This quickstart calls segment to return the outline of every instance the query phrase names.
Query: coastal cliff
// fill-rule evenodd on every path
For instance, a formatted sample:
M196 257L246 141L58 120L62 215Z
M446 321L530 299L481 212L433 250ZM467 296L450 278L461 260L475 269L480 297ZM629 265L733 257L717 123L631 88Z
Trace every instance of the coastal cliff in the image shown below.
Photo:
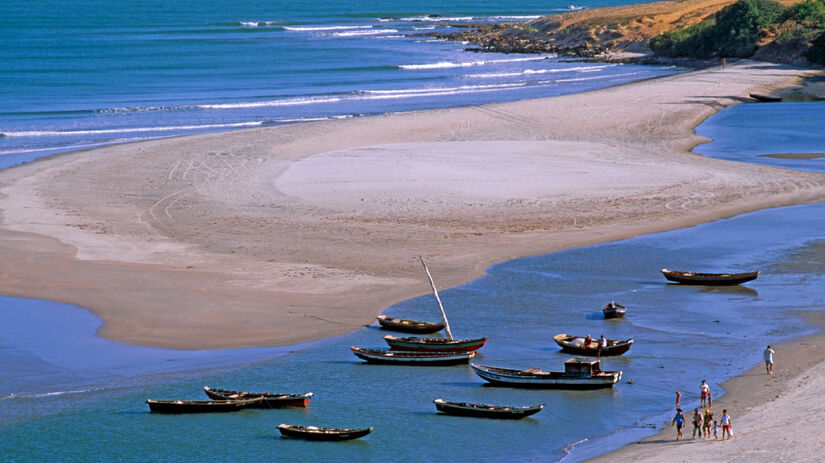
M648 46L651 38L677 30L689 30L690 27L713 21L715 15L721 10L734 4L737 0L684 0L658 2L625 6L582 10L547 16L523 23L468 25L461 32L449 34L438 33L433 35L446 39L465 41L474 45L469 50L489 52L514 53L553 53L565 56L610 59L622 58L629 53L635 54L633 60L646 62L671 61L678 56L655 56ZM807 64L802 56L808 48L807 42L798 40L774 40L780 36L774 27L772 31L766 31L755 55L755 59L796 64ZM777 3L786 6L797 4L800 0L785 0ZM716 56L704 57L691 56L687 59L708 59Z

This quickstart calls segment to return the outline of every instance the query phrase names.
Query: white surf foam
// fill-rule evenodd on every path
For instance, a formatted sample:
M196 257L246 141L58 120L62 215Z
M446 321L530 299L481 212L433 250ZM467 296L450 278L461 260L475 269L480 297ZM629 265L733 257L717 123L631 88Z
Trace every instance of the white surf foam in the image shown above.
M75 130L33 131L4 132L4 135L8 137L35 137L58 136L93 135L119 134L126 133L145 133L211 129L251 127L263 125L263 121L250 122L221 124L190 125L178 126L152 127L141 127L110 129Z
M515 58L477 61L463 62L444 62L421 64L399 65L399 69L410 70L446 69L452 68L470 67L504 63L540 61L551 57L555 55L540 55L542 56Z
M327 31L348 30L367 29L371 29L373 26L365 25L343 25L339 26L284 26L283 28L290 31L309 32L322 32Z
M372 29L368 30L363 30L343 32L337 32L332 34L333 36L340 37L352 37L369 36L385 34L391 34L399 32L395 29Z

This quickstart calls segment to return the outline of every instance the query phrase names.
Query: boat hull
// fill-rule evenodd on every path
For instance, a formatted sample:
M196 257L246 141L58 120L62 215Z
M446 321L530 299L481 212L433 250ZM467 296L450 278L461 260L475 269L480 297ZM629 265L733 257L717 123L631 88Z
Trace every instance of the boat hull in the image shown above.
M665 269L661 271L667 280L687 285L724 286L732 286L754 280L758 277L760 271L740 273L707 273L685 272L673 271Z
M445 327L445 323L437 323L402 319L383 316L379 316L377 319L382 329L418 334L430 334L441 330Z
M416 366L445 366L469 363L475 354L475 351L436 352L420 351L410 351L365 349L351 346L351 349L356 356L370 363Z
M478 376L487 381L492 385L525 388L543 388L566 389L593 389L610 388L621 379L621 371L611 372L603 372L596 376L589 376L569 375L562 372L551 372L540 375L530 375L521 370L511 370L470 364Z
M554 337L554 341L561 347L563 352L579 355L590 356L612 356L621 355L629 350L633 343L633 339L623 340L618 341L612 340L608 340L608 346L600 349L598 347L599 339L594 339L592 345L595 347L578 347L570 342L570 336L561 334Z
M212 388L205 386L204 391L207 396L215 400L232 400L258 398L262 399L260 403L249 407L250 408L273 408L296 407L307 407L314 394L311 392L304 394L285 394L263 393L246 392Z
M302 439L324 441L339 441L355 439L363 437L370 433L374 427L359 429L346 429L324 428L309 426L297 426L282 424L277 427L282 436Z
M261 402L261 398L246 400L224 400L202 401L166 400L155 400L149 399L146 401L151 412L175 414L194 413L233 412L249 408Z
M383 337L392 350L428 352L438 352L475 351L481 348L486 342L487 338L483 338L460 340L452 340L436 338L404 337L388 336Z
M438 411L446 414L458 416L465 416L498 419L520 419L537 413L543 409L544 405L521 407L498 406L485 404L448 402L441 399L436 399L434 403Z

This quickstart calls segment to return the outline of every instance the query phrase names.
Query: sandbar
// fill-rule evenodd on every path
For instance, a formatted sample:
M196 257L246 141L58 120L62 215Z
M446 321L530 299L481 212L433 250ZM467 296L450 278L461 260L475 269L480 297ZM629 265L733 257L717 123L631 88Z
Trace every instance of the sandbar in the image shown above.
M707 140L695 135L693 127L721 108L748 100L748 92L767 92L792 85L819 72L773 64L742 61L735 63L573 95L500 104L395 114L146 141L60 155L0 171L0 294L62 301L88 308L104 320L100 335L125 343L177 349L202 349L288 345L345 333L366 325L389 304L430 291L416 256L424 256L441 289L479 277L487 266L504 260L687 226L762 208L825 200L825 175L710 159L689 153L692 147Z

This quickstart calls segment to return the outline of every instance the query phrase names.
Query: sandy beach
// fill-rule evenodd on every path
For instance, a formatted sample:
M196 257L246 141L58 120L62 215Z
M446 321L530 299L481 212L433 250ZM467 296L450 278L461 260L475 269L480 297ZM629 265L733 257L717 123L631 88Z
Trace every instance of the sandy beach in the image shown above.
M675 426L667 426L658 434L625 447L618 451L590 460L594 463L611 462L684 462L706 460L730 462L737 461L762 462L792 461L813 462L821 460L823 417L825 411L815 398L825 393L825 355L822 351L825 335L817 334L793 343L772 346L776 350L774 375L767 375L764 364L759 364L742 375L726 381L723 385L727 392L720 400L714 399L712 410L717 421L725 408L731 416L733 438L726 440L692 440L690 416L697 404L682 403L688 422L684 429L685 440L676 440ZM820 311L803 315L811 324L821 331L825 326L825 315Z
M720 108L743 101L749 93L789 86L812 72L771 64L742 61L724 69L712 68L575 95L502 104L398 114L167 139L108 147L50 158L0 172L0 256L6 264L0 272L0 294L47 299L87 306L105 321L102 335L121 342L169 348L197 349L290 344L333 336L363 326L389 304L429 290L416 255L425 256L440 287L454 286L479 276L489 264L512 258L676 228L762 208L825 199L825 176L709 159L688 153L701 140L692 128Z

